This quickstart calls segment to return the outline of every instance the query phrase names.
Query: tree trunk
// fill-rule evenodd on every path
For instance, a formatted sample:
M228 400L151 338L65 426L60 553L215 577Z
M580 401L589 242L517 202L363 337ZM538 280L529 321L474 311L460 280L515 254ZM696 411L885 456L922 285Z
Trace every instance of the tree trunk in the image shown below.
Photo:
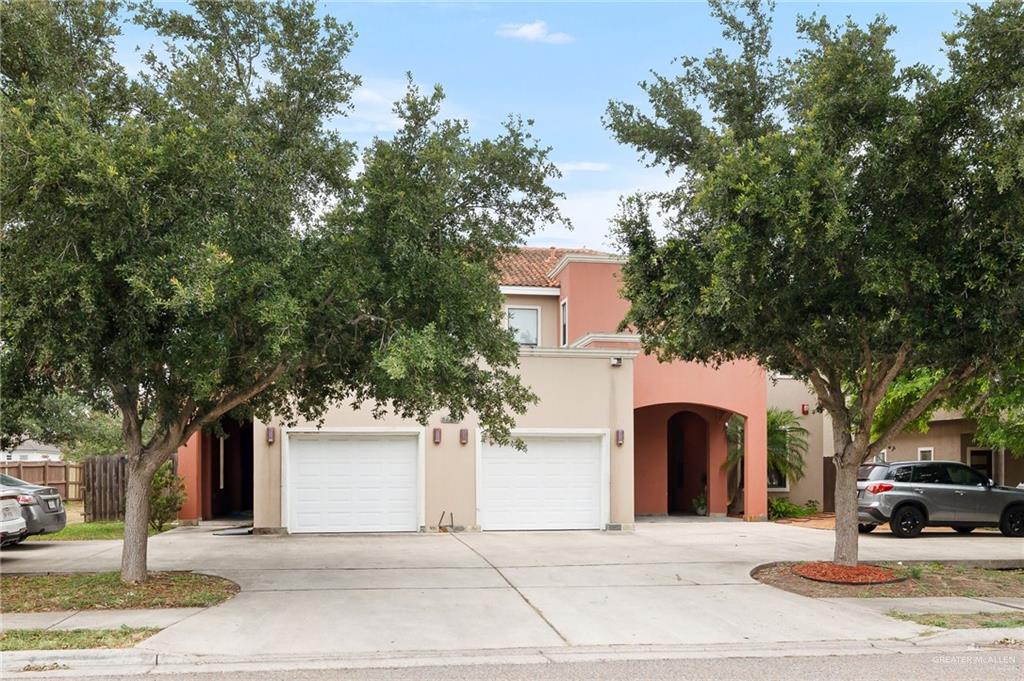
M148 577L147 562L150 484L160 463L152 465L153 454L144 455L143 460L129 459L125 504L124 533L121 567L121 580L126 583L143 583Z
M857 490L857 470L859 466L859 457L842 457L832 457L837 470L835 484L835 533L834 562L839 565L856 566L858 562L858 542L859 538L857 516L858 511Z

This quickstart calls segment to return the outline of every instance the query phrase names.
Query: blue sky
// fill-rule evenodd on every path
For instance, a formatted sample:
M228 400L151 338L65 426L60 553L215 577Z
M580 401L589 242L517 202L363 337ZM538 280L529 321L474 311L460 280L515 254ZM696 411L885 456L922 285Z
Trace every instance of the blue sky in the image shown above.
M419 85L443 84L447 95L446 114L468 119L475 136L496 134L508 113L534 119L536 132L565 172L555 186L566 194L563 210L575 224L572 232L560 227L546 227L529 241L536 245L565 245L609 249L608 223L620 194L663 187L668 181L660 170L643 168L635 151L615 143L600 121L609 98L643 103L637 83L653 71L673 74L672 59L685 55L702 56L724 41L704 2L530 3L376 3L323 2L323 11L355 25L358 36L348 64L351 71L361 76L364 84L355 94L355 110L339 127L351 138L363 144L375 135L389 135L396 127L390 104L403 93L405 73L410 70ZM817 12L839 22L847 16L862 24L883 13L899 28L891 43L902 63L944 64L942 33L956 26L955 11L967 8L964 3L912 2L778 2L773 43L778 54L791 54L801 46L793 31L797 15ZM142 36L132 28L121 39L121 54L127 63L137 59L132 50Z

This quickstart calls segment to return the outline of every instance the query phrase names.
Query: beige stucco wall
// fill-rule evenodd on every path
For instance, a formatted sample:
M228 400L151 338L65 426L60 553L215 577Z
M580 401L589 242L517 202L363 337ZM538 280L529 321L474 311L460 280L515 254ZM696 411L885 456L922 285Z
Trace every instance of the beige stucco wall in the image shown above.
M524 350L520 358L522 378L541 400L516 421L518 428L606 429L609 435L610 457L610 523L630 527L633 521L633 361L626 354L620 367L613 367L609 357L616 352L544 350ZM470 529L477 528L475 483L476 466L477 421L472 415L460 423L442 423L442 414L433 414L425 428L425 515L427 529L435 530L443 511L446 526L452 513L454 525ZM284 436L280 422L254 423L254 524L256 528L269 529L282 527L281 490L281 443ZM420 426L414 422L390 416L375 421L369 411L340 406L327 412L323 425L327 427L355 427ZM468 445L459 444L459 431L462 427L471 429ZM267 426L278 428L274 444L266 443ZM434 428L442 428L442 443L435 446L431 436ZM624 443L620 447L614 442L617 428L625 431ZM315 425L299 422L297 426Z
M505 297L504 307L540 307L540 347L549 348L559 347L559 297L555 295L509 295Z
M780 376L768 377L768 408L788 409L798 416L803 427L808 430L808 451L805 460L805 477L797 481L789 480L789 492L769 492L769 497L785 497L794 503L803 504L813 499L821 508L823 501L823 457L833 455L831 418L825 413L816 411L817 401L812 389L800 380L789 377ZM810 412L807 416L801 414L801 405L807 405Z
M961 440L969 440L975 429L974 421L965 419L930 421L928 431L923 433L915 432L904 433L897 437L887 449L887 461L910 461L918 459L918 448L934 448L934 459L940 460L963 461L964 447Z

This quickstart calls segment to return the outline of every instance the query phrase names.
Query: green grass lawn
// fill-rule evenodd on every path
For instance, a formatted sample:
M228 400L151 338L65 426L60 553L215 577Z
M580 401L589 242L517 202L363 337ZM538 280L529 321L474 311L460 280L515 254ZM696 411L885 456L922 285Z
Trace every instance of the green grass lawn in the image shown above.
M62 530L55 533L31 536L26 541L68 541L91 540L118 540L123 539L124 531L124 523L120 521L98 521L86 523L69 524ZM149 535L158 534L154 529L149 528Z
M183 572L153 572L145 583L131 585L121 582L119 572L30 575L4 575L0 580L0 601L4 613L95 609L205 607L221 603L237 593L239 587L229 580L207 575Z
M918 614L902 613L893 611L888 614L898 619L913 621L921 625L953 629L998 628L1024 627L1024 612L1006 612L959 614Z
M0 632L0 651L53 650L86 649L91 648L123 648L130 647L157 633L160 629L150 628L136 628L122 627L118 629L105 629L93 630L83 629L71 630L17 629Z

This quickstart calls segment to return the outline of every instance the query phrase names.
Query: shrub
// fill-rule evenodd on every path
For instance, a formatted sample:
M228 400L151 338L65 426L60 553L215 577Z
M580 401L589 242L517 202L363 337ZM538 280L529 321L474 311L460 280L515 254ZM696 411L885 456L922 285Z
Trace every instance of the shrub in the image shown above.
M174 520L185 500L184 480L174 472L173 461L166 461L156 472L152 481L149 501L150 505L150 516L149 523L152 528L158 532L162 532L167 524Z
M817 512L817 502L809 501L806 505L798 505L784 498L769 498L768 503L768 515L770 520L774 520L782 518L801 517L812 515Z

